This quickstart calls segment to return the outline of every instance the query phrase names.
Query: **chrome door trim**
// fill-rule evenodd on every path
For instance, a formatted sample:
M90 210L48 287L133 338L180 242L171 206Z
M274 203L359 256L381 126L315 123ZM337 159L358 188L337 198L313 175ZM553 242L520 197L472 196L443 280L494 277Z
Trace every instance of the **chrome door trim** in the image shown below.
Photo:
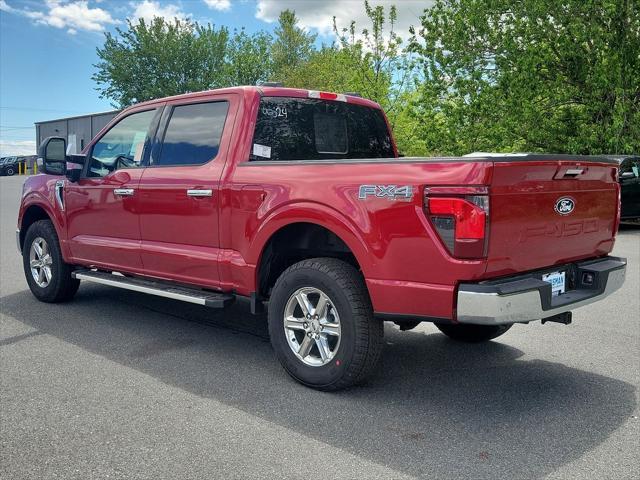
M55 197L59 207L61 211L65 210L63 198L64 180L57 180L55 184Z
M134 189L130 188L117 188L113 190L113 193L118 196L132 196L134 193Z
M187 196L192 197L212 197L213 193L212 189L188 189L187 192Z

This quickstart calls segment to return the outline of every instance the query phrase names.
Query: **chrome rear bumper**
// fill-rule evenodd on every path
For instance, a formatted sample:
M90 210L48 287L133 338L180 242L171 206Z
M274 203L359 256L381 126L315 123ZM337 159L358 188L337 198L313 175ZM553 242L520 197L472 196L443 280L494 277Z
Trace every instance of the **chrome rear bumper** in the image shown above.
M543 319L601 300L620 288L624 282L626 271L626 259L613 257L554 267L546 271L555 270L566 271L574 287L563 294L553 297L550 283L541 280L541 272L473 284L460 284L457 296L457 322L464 323L491 325L508 324ZM588 285L583 282L587 273L592 276L593 281Z

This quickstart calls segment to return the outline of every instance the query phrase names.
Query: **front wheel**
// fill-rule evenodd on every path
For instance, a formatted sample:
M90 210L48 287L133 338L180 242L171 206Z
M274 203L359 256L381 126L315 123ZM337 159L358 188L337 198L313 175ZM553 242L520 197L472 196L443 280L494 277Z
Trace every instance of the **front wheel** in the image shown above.
M505 333L510 329L512 325L486 325L464 324L441 324L435 323L436 327L443 333L452 339L459 341L471 343L478 343L488 341L498 337Z
M382 352L383 326L382 322L374 318L371 303L361 274L352 266L345 262L331 258L315 258L296 263L283 272L274 286L269 304L269 331L272 345L279 360L287 372L295 379L306 386L327 391L343 389L363 381L374 371Z
M56 303L70 300L78 290L80 281L71 277L72 267L64 262L60 248L57 233L50 220L41 220L32 224L27 231L22 252L24 272L30 289L33 294L38 300L49 303Z
M13 167L8 167L6 170L6 175L9 176L13 176L15 173L15 171Z

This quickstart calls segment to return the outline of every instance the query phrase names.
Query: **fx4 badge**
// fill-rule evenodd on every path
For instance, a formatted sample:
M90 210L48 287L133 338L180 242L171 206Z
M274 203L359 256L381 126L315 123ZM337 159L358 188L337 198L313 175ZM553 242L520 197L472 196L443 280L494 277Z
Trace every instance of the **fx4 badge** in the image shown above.
M386 198L390 200L410 200L413 196L413 187L409 185L404 185L400 186L396 185L360 185L359 190L358 199L366 199L369 197Z
M562 197L557 200L555 204L555 210L558 214L563 215L568 215L574 210L575 206L575 201L570 197Z

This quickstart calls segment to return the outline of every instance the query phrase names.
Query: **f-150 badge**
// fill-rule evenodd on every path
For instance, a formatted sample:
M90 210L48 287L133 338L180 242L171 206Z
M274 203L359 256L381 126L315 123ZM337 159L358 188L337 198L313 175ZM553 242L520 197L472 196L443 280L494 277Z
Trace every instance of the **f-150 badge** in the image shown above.
M390 200L410 200L413 196L413 187L409 185L360 185L359 190L358 199L366 199L369 197L386 198Z

